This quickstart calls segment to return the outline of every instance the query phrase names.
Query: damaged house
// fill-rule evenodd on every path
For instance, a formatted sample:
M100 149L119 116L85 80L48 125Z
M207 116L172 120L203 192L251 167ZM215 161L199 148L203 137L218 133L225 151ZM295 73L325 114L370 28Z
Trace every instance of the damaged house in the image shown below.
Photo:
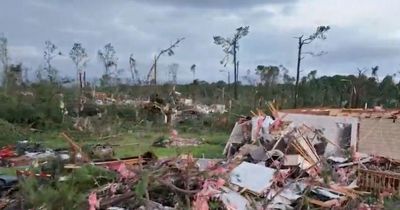
M297 109L295 110L283 110L280 114L286 114L284 121L290 121L296 124L305 124L321 130L326 138L342 148L345 149L352 147L354 151L370 155L374 155L396 159L400 159L400 153L396 152L400 150L400 139L397 137L400 136L400 124L397 119L400 114L400 110L382 110L378 111L371 109ZM325 156L336 155L341 153L340 149L332 144L328 144L325 151Z

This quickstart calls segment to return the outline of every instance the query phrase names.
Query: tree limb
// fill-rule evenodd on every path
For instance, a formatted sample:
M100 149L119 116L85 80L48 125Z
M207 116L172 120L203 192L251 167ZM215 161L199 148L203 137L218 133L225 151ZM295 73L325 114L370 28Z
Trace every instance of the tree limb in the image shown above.
M314 39L310 37L308 38L303 40L302 42L303 46L305 44L306 45L311 43Z
M160 53L156 56L154 61L151 67L150 68L149 72L147 76L147 81L149 82L151 75L158 60L163 54L167 52L169 56L173 55L173 53L172 49L178 46L179 43L185 39L185 37L181 37L183 38L178 38L174 43L167 48L160 51Z
M317 53L311 52L303 52L302 54L310 55L314 57L322 56L323 55L327 54L327 52L325 51L321 51Z
M155 180L162 184L166 186L171 188L176 191L187 194L195 194L201 191L199 190L188 190L182 189L178 187L177 187L174 185L165 181L160 178L158 178Z

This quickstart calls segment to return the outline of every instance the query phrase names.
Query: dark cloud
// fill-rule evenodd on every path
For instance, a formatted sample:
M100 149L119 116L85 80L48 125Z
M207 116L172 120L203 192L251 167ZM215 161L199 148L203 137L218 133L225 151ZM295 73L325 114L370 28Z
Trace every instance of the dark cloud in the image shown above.
M166 6L180 7L201 8L211 8L226 9L239 8L243 9L256 6L268 4L283 4L295 2L297 0L147 0L143 1L139 0L135 0L137 1L146 3L151 5Z
M191 79L190 66L196 63L199 79L210 80L226 79L226 75L217 70L224 68L218 63L224 55L220 47L213 44L212 37L216 35L231 36L237 26L250 25L250 34L241 40L239 55L241 73L245 74L247 69L254 70L258 64L269 65L285 65L293 75L296 64L297 43L293 36L312 33L318 24L330 24L333 28L328 34L328 40L318 41L306 47L305 51L329 51L324 57L309 57L304 60L302 66L305 72L311 69L318 69L320 73L329 74L351 72L353 68L374 65L382 65L382 72L390 72L392 66L398 66L399 44L400 37L390 38L386 37L396 25L385 28L381 25L369 25L365 18L371 18L369 14L344 18L338 17L327 19L328 13L323 16L319 15L320 7L327 7L322 3L305 0L181 0L118 0L114 1L104 0L67 1L57 0L52 1L40 0L3 0L0 9L0 31L8 37L13 62L22 62L34 69L42 63L42 52L45 40L52 40L67 56L74 42L81 42L87 49L90 59L88 66L88 72L92 77L101 75L103 69L96 57L97 50L109 42L115 46L119 60L119 68L128 69L128 56L133 53L137 61L141 75L147 75L154 53L166 47L180 37L186 38L171 57L165 56L160 61L161 76L165 77L168 65L175 62L180 64L178 80L187 81ZM56 58L55 64L62 74L74 75L73 65L68 56ZM329 7L333 15L347 9L344 7ZM391 20L391 16L383 16L381 20Z

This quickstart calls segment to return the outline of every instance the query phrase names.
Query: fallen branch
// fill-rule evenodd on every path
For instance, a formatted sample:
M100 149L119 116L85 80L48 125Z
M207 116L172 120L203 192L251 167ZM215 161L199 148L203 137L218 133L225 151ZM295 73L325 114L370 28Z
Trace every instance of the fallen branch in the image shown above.
M99 140L101 140L111 138L115 138L120 136L123 134L115 134L117 135L112 135L100 137L99 136Z
M187 194L195 194L201 191L199 190L188 190L182 189L178 187L159 178L155 180L157 181L161 184L171 188L176 191L179 192Z
M131 192L128 192L119 196L109 197L111 198L105 198L101 199L100 203L100 207L101 209L105 209L107 207L115 205L121 202L131 198L135 195L135 192L129 191Z

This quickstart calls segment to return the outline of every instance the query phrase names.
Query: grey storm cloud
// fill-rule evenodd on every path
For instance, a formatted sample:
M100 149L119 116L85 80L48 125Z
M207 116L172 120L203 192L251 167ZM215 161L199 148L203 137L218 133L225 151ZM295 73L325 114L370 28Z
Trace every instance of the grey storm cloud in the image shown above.
M156 4L169 6L180 7L204 8L215 8L224 9L241 8L241 9L255 6L259 5L272 4L281 4L288 3L296 1L297 0L166 0L146 0L148 1L143 1L145 2L152 5ZM139 1L141 0L136 0Z
M183 82L191 80L190 66L195 63L198 69L196 74L199 79L213 81L226 79L226 75L218 71L224 68L219 62L224 55L220 47L212 43L214 35L231 36L238 26L250 25L250 34L241 40L239 54L241 74L245 74L246 70L254 70L257 65L285 65L293 75L296 64L296 41L293 37L303 34L307 35L313 32L318 25L329 25L333 28L328 33L328 40L318 41L306 47L306 51L328 51L327 55L320 57L306 57L302 66L304 74L309 70L317 69L320 74L352 73L358 67L366 67L379 64L381 73L389 73L399 65L400 23L395 20L400 3L393 0L384 0L387 4L371 0L365 0L361 6L357 0L349 0L340 7L335 0L314 1L304 0L123 0L108 1L104 0L74 0L68 1L56 0L52 1L40 0L3 0L0 9L0 32L8 38L13 62L20 62L34 70L42 63L44 42L51 39L65 55L55 59L55 65L63 75L74 76L74 69L71 61L67 55L74 42L81 42L89 53L88 74L92 77L99 77L104 71L96 55L98 50L108 43L113 43L119 59L118 66L122 69L128 69L128 59L131 53L136 58L141 76L145 76L150 68L154 54L166 47L180 37L186 38L175 51L175 55L170 57L166 56L160 60L161 77L166 78L168 64L175 63L180 64L178 80ZM124 76L129 76L127 71Z

